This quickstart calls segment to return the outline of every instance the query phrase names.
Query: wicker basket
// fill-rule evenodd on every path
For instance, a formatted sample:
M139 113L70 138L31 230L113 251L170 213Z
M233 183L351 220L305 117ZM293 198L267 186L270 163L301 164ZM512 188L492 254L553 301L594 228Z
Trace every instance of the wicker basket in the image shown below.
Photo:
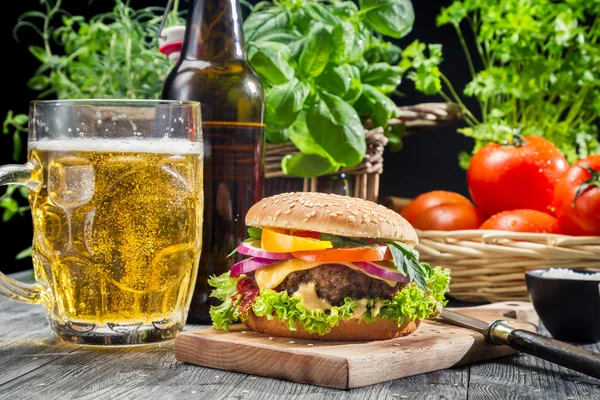
M289 142L278 144L267 144L266 148L265 187L265 194L269 196L285 192L310 191L317 191L349 195L366 199L377 202L380 175L383 171L383 152L388 141L382 128L373 129L370 120L364 121L367 150L366 156L360 164L351 168L340 170L337 174L314 178L299 178L285 175L281 169L281 161L287 155L292 155L299 152L293 143ZM389 125L406 124L406 135L424 131L460 120L463 116L462 109L455 103L426 103L412 106L399 107L399 117L390 121Z
M418 231L420 243L417 248L421 255L421 261L444 267L448 267L452 270L451 297L465 301L486 301L490 302L503 301L529 300L525 284L524 273L529 270L544 268L576 268L586 270L600 271L600 237L581 237L561 235L520 233L501 231L474 230L462 231Z

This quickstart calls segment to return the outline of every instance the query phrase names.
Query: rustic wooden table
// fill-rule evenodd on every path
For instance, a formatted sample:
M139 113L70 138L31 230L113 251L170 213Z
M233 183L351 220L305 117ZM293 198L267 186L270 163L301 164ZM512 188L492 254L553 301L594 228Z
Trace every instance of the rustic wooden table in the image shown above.
M0 399L116 399L283 399L457 399L600 399L600 381L523 354L421 375L348 391L344 391L199 367L181 363L175 360L171 343L133 348L94 348L71 345L55 341L48 327L42 307L16 303L0 298ZM583 346L600 353L600 344ZM23 280L27 273L14 276ZM185 329L198 329L198 326L189 326Z

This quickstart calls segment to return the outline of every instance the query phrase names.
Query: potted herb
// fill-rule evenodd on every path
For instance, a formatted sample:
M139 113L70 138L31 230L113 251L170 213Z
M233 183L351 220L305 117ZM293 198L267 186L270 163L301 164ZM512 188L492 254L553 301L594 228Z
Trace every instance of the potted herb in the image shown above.
M158 8L132 9L127 1L115 0L113 10L89 19L79 16L73 16L61 8L63 0L42 0L43 11L31 11L22 15L14 30L16 40L22 29L31 29L38 33L41 41L40 45L29 45L29 52L40 64L35 74L28 82L28 86L39 93L38 98L56 97L60 99L75 98L119 98L142 99L159 98L164 80L172 66L168 59L157 54L158 41L157 34L164 9ZM13 135L13 159L18 162L23 147L22 138L27 132L28 116L10 111L3 124L3 133ZM0 199L0 206L3 210L2 219L7 221L17 214L24 215L29 209L26 203L27 191L11 185ZM169 24L181 24L184 20L178 12L169 15ZM30 256L30 248L18 254L18 259Z
M512 142L514 134L542 136L555 144L571 163L590 154L600 153L600 144L598 140L598 123L600 119L600 5L598 1L576 0L561 2L546 0L497 0L491 1L457 0L440 12L437 21L438 26L450 25L454 28L465 52L466 63L473 79L463 89L464 96L473 97L479 102L479 112L467 109L452 84L439 68L442 58L441 46L416 42L403 51L401 64L417 68L407 76L414 81L417 89L428 94L439 94L446 99L455 101L464 107L467 127L458 131L475 139L474 153L489 142ZM472 155L463 152L460 156L460 163L466 170ZM466 38L472 34L475 40L473 53L468 46Z
M452 120L462 116L460 107L443 104L427 105L400 110L391 98L398 93L398 87L411 65L398 65L403 49L386 39L400 39L411 31L414 20L414 13L410 0L360 0L357 5L351 1L290 0L258 3L246 20L244 26L249 61L261 78L267 93L266 116L267 159L266 172L268 194L296 190L333 190L318 186L315 178L341 172L356 175L354 195L376 200L379 174L382 170L382 148L389 142L395 150L401 148L407 120L425 117L430 120ZM342 191L348 194L350 190L345 184ZM299 180L290 176L311 179Z

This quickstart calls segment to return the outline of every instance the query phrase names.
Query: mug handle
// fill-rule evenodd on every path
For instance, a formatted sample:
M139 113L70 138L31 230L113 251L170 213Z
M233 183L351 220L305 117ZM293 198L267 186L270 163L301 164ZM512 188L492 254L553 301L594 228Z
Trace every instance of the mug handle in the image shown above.
M39 284L28 284L20 282L7 276L0 272L0 295L12 300L25 303L36 304L42 302L44 290ZM37 190L41 183L32 178L35 167L33 163L27 163L23 165L10 165L0 166L0 186L11 184L15 184L27 186L30 190Z

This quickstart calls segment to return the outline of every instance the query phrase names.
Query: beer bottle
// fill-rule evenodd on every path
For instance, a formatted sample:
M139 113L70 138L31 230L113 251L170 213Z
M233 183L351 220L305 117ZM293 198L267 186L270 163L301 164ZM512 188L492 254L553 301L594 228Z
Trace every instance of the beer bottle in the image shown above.
M166 81L163 93L165 99L201 101L204 139L204 192L205 196L203 238L203 247L197 281L188 318L188 323L205 323L210 320L208 312L213 299L209 299L210 289L207 283L208 276L225 273L236 261L236 257L227 257L243 240L245 235L245 214L252 205L263 197L264 151L264 93L258 77L247 62L241 20L240 0L191 0L181 57Z

